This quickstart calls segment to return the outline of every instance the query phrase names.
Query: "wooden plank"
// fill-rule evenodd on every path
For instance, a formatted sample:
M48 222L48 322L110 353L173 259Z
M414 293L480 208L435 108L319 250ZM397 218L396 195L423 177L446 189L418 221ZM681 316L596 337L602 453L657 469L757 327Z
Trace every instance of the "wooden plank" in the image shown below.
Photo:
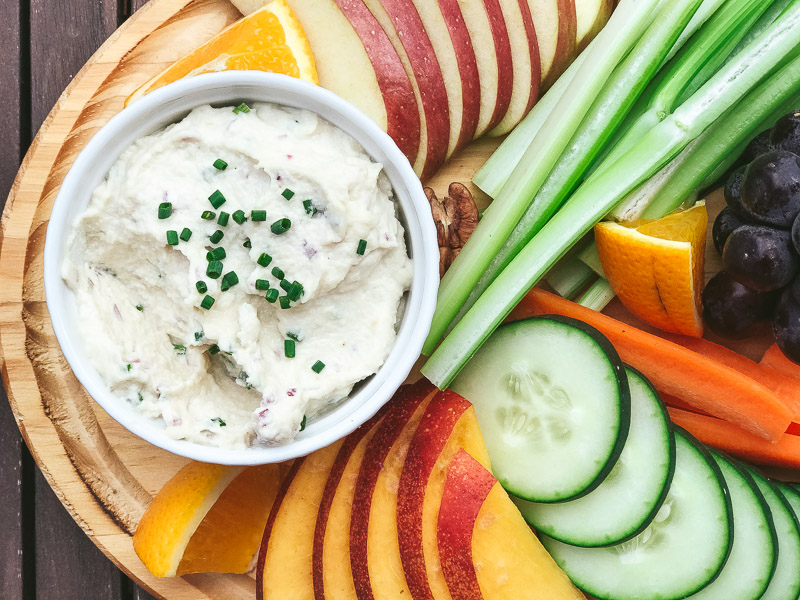
M3 524L3 534L0 543L0 598L23 598L23 549L22 526L23 521L22 510L22 478L23 474L22 461L22 440L3 391L0 395L0 520Z
M133 600L156 600L154 597L140 587L136 586L133 593Z

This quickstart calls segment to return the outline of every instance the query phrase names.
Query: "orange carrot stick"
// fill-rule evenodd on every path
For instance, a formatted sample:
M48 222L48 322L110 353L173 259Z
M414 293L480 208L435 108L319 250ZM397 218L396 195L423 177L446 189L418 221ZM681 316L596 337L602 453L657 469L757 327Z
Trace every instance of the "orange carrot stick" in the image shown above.
M796 380L800 381L800 366L787 358L776 344L769 347L760 361L760 365L770 368Z
M781 437L792 421L792 414L767 387L731 367L587 308L535 287L512 312L511 320L542 314L559 314L586 322L605 334L616 348L622 359L648 377L657 389L678 397L696 408L732 423L760 437L775 441Z
M669 413L674 423L684 428L702 442L749 462L761 464L795 468L800 468L800 436L785 434L777 442L773 443L743 431L735 425L716 418L697 414L669 407Z

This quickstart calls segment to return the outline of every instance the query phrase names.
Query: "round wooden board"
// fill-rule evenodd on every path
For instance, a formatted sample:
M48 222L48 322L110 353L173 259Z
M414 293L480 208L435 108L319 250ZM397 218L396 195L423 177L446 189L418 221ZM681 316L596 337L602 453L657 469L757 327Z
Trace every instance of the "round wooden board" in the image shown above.
M93 134L123 107L123 100L138 86L191 49L198 46L240 16L228 0L151 0L104 44L71 83L49 115L26 156L3 213L0 240L0 352L2 376L17 422L44 476L75 520L111 560L155 595L172 600L199 599L253 600L256 592L252 577L212 574L166 579L155 578L144 568L133 551L131 536L143 512L160 488L186 461L141 441L108 417L91 399L76 380L61 353L49 320L42 281L44 239L51 208L61 183L72 162ZM428 182L442 198L451 181L468 182L498 141L481 140L465 150ZM739 350L755 358L766 346L766 338L746 342ZM709 253L708 271L716 271L719 265L713 253ZM486 198L475 190L479 205L486 206Z

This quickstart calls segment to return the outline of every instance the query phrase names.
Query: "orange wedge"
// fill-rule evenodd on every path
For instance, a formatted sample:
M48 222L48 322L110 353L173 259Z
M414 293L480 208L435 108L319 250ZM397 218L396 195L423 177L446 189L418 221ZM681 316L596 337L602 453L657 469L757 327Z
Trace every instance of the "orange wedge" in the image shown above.
M178 61L140 87L126 100L125 105L158 88L188 76L227 70L258 70L285 74L318 84L318 78L313 55L300 23L285 0L272 0L271 2L228 27L203 45Z
M146 567L156 576L163 577L203 572L246 573L259 546L267 518L283 477L288 469L285 464L272 464L254 467L232 467L193 462L188 464L168 481L145 512L133 537L134 549Z
M629 227L617 223L603 222L595 227L595 239L603 270L613 290L630 312L647 323L665 331L698 337L703 333L700 296L703 283L706 233L708 218L705 205L698 205L690 209L672 214L660 219L640 221Z

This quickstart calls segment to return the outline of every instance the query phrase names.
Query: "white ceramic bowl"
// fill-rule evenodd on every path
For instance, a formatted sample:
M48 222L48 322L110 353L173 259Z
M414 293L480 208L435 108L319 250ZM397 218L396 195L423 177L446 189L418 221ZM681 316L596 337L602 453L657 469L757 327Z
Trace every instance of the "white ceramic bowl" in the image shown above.
M376 413L391 397L407 376L418 357L431 323L438 286L438 251L435 229L421 184L407 160L388 135L354 106L327 90L287 76L250 71L230 71L199 76L177 82L148 94L118 114L94 136L73 164L61 187L53 208L48 226L44 258L44 278L47 302L54 330L64 355L76 376L88 392L109 415L136 435L161 448L195 460L225 464L248 465L282 461L307 454L330 444L349 433ZM94 190L123 151L139 138L180 120L192 109L201 105L233 106L252 101L265 101L313 111L354 137L373 159L381 163L393 186L413 265L413 279L395 344L382 368L362 384L334 410L313 421L290 444L273 447L254 447L244 450L226 450L170 438L163 432L163 422L143 416L109 390L87 357L78 328L76 298L59 275L68 236L77 218L83 213Z

